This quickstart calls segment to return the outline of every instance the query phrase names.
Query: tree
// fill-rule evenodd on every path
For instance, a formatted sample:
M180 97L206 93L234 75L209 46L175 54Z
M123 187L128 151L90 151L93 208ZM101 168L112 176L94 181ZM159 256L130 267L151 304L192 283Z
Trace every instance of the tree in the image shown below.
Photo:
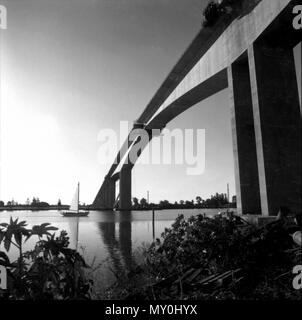
M3 207L5 205L3 201L0 201L0 207Z
M37 202L37 207L43 208L44 207L49 207L50 206L49 203L42 201L38 203Z
M169 201L167 200L163 200L162 202L161 200L159 204L161 208L165 208L166 209L171 207L171 205Z
M198 197L197 195L196 200L198 207L201 203L202 201L202 199L199 195Z
M194 206L194 204L190 201L187 200L185 203L186 208L193 208Z
M211 1L205 9L203 13L205 19L204 24L203 22L204 27L213 26L216 22L218 19L220 15L220 11L219 4L218 4L213 1Z
M37 203L37 201L35 197L34 196L31 204L33 206L35 206Z
M140 205L144 208L146 208L148 204L146 199L144 198L143 197L140 201Z
M58 203L59 208L61 205L61 200L59 198Z
M132 201L133 199L133 206L134 208L138 208L139 207L139 203L138 198L134 197L133 197Z

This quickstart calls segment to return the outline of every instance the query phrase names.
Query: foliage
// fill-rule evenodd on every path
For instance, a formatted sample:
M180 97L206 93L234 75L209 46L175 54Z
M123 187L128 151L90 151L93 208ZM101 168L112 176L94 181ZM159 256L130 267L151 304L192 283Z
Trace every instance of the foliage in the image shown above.
M221 0L219 1L211 1L204 10L203 13L204 18L203 25L205 27L211 27L216 24L216 23L220 17L226 14L229 14L235 11L235 12L239 13L243 8L247 8L252 6L259 2L259 0Z
M290 235L294 231L300 228L293 224L289 218L278 220L261 227L257 227L246 222L239 217L232 214L225 215L218 215L213 218L206 218L201 215L191 217L186 221L182 215L178 217L172 227L166 229L162 235L162 240L158 239L145 251L145 263L140 266L141 272L135 272L136 280L139 276L153 285L132 288L124 287L124 297L143 299L262 299L301 299L301 292L292 289L292 267L301 262L301 249L295 245ZM204 279L214 278L219 279L219 275L226 275L227 286L222 285L222 278L216 282L214 287L205 288L200 285ZM198 282L186 283L181 281L190 271L192 280L198 273ZM231 276L237 272L239 277ZM177 282L179 287L175 289Z
M49 203L42 201L39 200L39 198L33 198L33 199L30 205L33 207L39 208L48 207L50 206Z
M204 27L209 27L214 25L222 13L221 9L218 3L211 1L205 9L203 13L205 19L204 24L203 22Z
M84 276L84 268L88 268L81 255L75 250L68 248L69 240L67 233L62 230L57 238L53 232L58 229L47 223L34 226L30 229L25 222L11 219L9 223L0 223L0 245L2 244L8 253L13 245L18 251L18 259L12 263L5 252L0 252L0 264L6 267L8 271L8 290L2 293L2 298L14 300L35 299L59 300L66 299L88 299L92 283ZM37 237L38 239L33 250L23 252L24 243L33 237Z
M204 208L219 208L232 207L237 205L233 203L229 203L226 194L221 193L221 194L217 193L204 201L199 195L195 199L195 204L193 200L189 201L189 200L183 201L185 200L180 200L179 203L175 202L176 203L171 203L167 200L162 200L157 204L152 203L148 203L146 199L142 198L140 201L135 197L132 199L133 203L131 208L135 210L166 209L181 209Z

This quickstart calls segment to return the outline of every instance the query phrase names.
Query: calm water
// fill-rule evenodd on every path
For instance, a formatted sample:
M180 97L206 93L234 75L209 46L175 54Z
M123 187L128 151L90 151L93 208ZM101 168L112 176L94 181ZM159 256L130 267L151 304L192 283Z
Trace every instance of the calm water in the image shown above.
M48 222L62 230L66 230L70 238L70 247L75 248L78 244L78 249L84 255L87 262L94 267L98 267L95 272L99 281L106 285L111 284L115 277L114 274L129 268L133 259L139 257L139 251L142 246L152 243L154 231L155 237L159 237L166 227L170 227L176 217L181 213L186 217L204 212L208 215L215 215L220 209L186 209L182 210L163 210L155 212L155 223L153 232L152 217L152 212L146 211L119 212L103 211L91 211L89 217L72 218L74 217L62 217L58 211L22 211L0 212L0 222L7 222L11 216L20 220L26 220L29 227L43 223ZM32 248L35 239L26 244L27 249ZM12 260L16 257L16 251L11 251L9 255ZM79 218L79 226L77 224Z

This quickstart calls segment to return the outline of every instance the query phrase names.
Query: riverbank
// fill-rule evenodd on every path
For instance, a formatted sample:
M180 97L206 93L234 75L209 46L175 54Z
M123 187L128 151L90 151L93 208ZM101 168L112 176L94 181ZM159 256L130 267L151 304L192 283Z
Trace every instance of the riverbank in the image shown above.
M15 206L6 206L0 207L0 212L3 211L41 211L60 210L67 210L69 209L69 205L59 205L61 206L56 205L42 206L21 205L17 205ZM80 209L85 209L88 207L86 206L80 206Z
M130 299L163 300L167 299L184 300L190 299L207 300L274 300L278 299L297 300L302 299L302 292L293 287L293 270L294 266L301 264L301 247L293 240L293 234L301 231L301 227L296 224L293 218L284 218L258 226L253 225L235 215L218 215L210 219L199 215L186 219L182 216L178 217L172 227L165 230L161 239L157 239L150 247L143 250L143 263L134 265L131 272L121 274L114 286L107 290L106 299Z

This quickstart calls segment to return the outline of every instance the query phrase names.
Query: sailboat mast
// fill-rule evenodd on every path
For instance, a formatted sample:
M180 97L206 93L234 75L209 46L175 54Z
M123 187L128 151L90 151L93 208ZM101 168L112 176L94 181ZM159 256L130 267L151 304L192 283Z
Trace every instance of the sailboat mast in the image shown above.
M76 251L78 250L78 246L79 230L79 216L77 216L77 226L76 241ZM79 202L80 197L79 199L80 195L80 184L78 181L78 214L79 212L79 203L80 201Z
M80 184L78 181L78 213L79 211L79 206L80 200L79 202L80 196Z

